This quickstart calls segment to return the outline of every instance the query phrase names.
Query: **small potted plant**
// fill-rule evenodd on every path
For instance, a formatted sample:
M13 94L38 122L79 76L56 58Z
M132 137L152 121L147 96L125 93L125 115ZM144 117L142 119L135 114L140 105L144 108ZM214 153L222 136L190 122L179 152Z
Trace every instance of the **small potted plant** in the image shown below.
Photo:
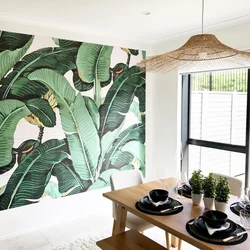
M225 177L219 176L218 179L216 187L215 205L215 209L220 211L225 212L226 210L227 204L229 199L230 189L228 179Z
M192 200L194 205L200 205L201 201L203 197L203 178L202 171L200 170L196 170L194 171L193 171L191 179L192 190L191 194Z
M213 209L216 192L216 178L213 173L209 173L209 175L208 176L204 178L203 183L204 199L204 204L206 209L211 210Z

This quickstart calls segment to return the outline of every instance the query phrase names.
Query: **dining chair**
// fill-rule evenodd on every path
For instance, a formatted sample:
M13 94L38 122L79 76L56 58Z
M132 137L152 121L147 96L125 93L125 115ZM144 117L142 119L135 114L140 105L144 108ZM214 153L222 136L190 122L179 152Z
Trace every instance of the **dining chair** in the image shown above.
M217 173L213 173L215 177L220 177L218 176L226 177L229 183L230 191L231 189L231 194L236 196L239 197L241 196L243 184L242 181L237 178L230 176L222 174Z
M137 185L142 184L143 184L143 177L141 171L137 170L124 170L126 171L122 171L112 174L110 178L111 188L112 191L115 190ZM126 226L127 228L137 230L137 231L142 233L146 230L151 228L155 226L151 224L142 219L135 215L129 212L127 214ZM115 202L113 202L113 219L114 217L113 230L112 235L114 235L114 230L116 221L117 213L117 206ZM165 232L166 242L167 249L170 249L170 234L167 232Z

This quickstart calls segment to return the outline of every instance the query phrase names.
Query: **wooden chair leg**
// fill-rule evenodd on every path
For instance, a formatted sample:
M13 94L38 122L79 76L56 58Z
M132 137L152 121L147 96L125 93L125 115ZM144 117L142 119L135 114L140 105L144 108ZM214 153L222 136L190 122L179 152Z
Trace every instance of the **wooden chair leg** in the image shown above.
M113 221L112 235L113 236L114 236L114 232L116 224L116 220Z
M170 250L171 246L170 241L170 234L169 233L165 231L166 243L167 250L168 248Z

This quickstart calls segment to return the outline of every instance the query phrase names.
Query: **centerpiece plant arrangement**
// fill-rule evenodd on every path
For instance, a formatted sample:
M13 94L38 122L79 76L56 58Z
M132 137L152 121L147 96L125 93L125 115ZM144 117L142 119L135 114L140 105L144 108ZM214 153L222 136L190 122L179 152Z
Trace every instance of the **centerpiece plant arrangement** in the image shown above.
M229 183L227 178L223 176L219 176L217 182L216 188L215 205L215 209L220 211L225 212L229 198L230 190Z
M216 193L216 178L214 174L210 172L208 176L204 178L203 182L204 200L205 209L212 210L214 206L214 202Z
M203 197L203 179L204 177L201 170L196 170L194 171L193 171L191 179L192 192L191 193L192 200L194 205L200 205L201 202Z
M104 187L109 185L110 175L118 171L137 168L145 174L145 73L138 67L130 64L130 58L139 54L139 50L117 48L122 53L126 52L127 59L111 66L113 47L104 45L85 43L53 38L54 46L43 48L33 51L29 49L33 42L34 36L1 31L0 36L0 177L6 174L10 176L6 184L0 187L0 210L14 208L39 202L43 197L59 198L85 192ZM16 141L15 132L21 118L23 126L32 127L37 133L36 137L29 138L29 129L22 129L23 135L21 143ZM60 130L60 137L56 137L53 132ZM49 137L47 132L54 128ZM135 119L129 120L131 113ZM144 58L146 53L140 53Z

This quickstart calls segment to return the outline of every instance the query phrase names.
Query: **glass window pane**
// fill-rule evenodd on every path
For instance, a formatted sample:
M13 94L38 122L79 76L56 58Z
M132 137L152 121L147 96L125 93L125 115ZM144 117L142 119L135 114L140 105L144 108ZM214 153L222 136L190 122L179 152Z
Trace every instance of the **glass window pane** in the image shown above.
M247 69L241 69L239 70L223 71L219 72L203 73L196 73L191 75L191 85L190 108L190 138L226 143L245 146L246 122L247 94Z
M244 180L245 170L245 154L210 148L197 146L193 145L189 145L188 165L189 167L189 177L194 170L201 169L206 175L211 172L214 172L232 176L236 176L243 180Z

